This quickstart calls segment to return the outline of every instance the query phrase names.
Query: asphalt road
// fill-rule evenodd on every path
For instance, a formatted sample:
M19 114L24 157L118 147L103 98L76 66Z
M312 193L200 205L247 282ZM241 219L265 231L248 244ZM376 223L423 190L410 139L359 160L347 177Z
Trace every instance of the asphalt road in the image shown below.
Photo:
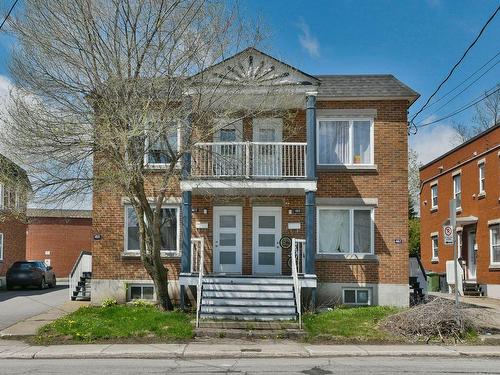
M0 291L0 330L8 327L18 322L42 313L54 307L58 307L69 299L67 286L57 286L56 288L43 290L31 289L17 289L10 291ZM0 375L2 371L0 367Z
M500 374L500 359L460 358L430 358L416 357L412 358L398 357L347 357L330 359L312 358L299 359L281 358L274 359L196 360L107 359L79 360L46 360L0 360L0 374L4 375L17 374L70 374L74 375L83 374L105 374L109 375L148 374L211 374L299 374L304 375L353 374L359 375L366 374L374 375L381 374Z

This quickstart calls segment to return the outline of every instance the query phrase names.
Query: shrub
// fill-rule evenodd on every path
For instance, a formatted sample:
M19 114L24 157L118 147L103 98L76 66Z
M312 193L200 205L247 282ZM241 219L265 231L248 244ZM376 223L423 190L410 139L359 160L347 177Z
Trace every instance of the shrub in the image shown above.
M116 306L117 304L117 303L116 299L111 298L107 298L103 300L101 304L101 307L105 308L107 307Z

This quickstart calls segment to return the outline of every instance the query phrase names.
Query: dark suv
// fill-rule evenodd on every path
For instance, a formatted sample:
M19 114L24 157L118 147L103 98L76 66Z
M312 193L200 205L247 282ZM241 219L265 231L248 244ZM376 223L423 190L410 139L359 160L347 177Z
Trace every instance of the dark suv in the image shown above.
M46 266L45 262L39 261L19 261L21 262L16 262L8 269L6 276L6 281L7 289L11 289L16 286L36 286L40 289L44 289L47 287L56 287L56 277L50 266Z

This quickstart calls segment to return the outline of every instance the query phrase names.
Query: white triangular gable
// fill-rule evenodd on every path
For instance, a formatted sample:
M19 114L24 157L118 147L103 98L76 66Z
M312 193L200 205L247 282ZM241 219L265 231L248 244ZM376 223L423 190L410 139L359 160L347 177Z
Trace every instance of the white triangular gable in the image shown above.
M250 86L301 85L309 86L319 84L317 79L298 70L289 65L282 62L253 48L249 48L225 60L220 63L209 68L203 72L205 82L213 82L222 85L246 85Z

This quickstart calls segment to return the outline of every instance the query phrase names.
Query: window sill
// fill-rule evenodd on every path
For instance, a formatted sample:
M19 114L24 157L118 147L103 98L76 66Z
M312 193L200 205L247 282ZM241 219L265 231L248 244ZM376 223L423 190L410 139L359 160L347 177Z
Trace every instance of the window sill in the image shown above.
M150 163L152 164L147 163L143 165L146 170L155 171L157 171L164 170L169 167L169 164L158 164ZM176 162L175 169L181 169L181 164Z
M432 258L431 261L432 264L435 264L439 263L439 258Z
M317 166L317 170L319 171L338 172L348 171L363 172L378 172L378 166L376 165L354 165L356 164L350 165L322 165L318 164Z
M485 192L482 192L478 193L478 197L477 195L478 200L483 199L486 197L486 193Z
M433 206L430 210L431 213L437 212L438 210L438 206L434 207Z
M122 259L133 260L140 260L140 253L138 252L134 252L130 251L132 252L123 252L121 253L121 257ZM178 252L162 252L161 254L161 258L180 258L181 254Z
M363 261L378 262L379 260L378 256L374 254L330 254L318 253L316 255L316 259L319 260L343 261Z
M500 271L500 264L490 264L489 266L489 270L498 271Z
M456 210L456 212L457 214L461 214L462 212L462 208L461 207L457 207Z

